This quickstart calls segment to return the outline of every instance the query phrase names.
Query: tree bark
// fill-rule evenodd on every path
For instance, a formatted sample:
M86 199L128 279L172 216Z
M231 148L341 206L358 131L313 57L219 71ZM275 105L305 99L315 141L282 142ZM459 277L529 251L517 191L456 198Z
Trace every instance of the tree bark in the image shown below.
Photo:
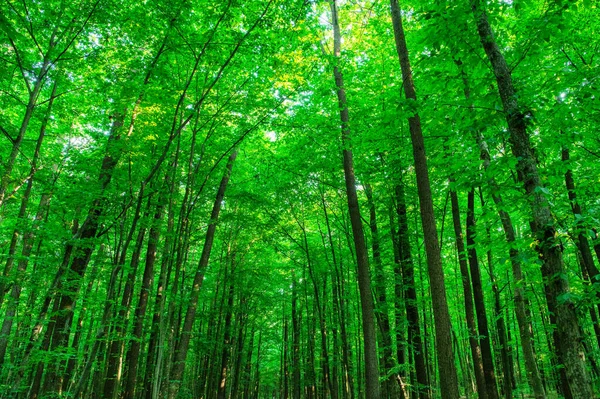
M343 146L343 160L347 200L355 247L358 273L358 282L362 315L362 321L365 368L365 395L371 399L380 399L379 373L373 296L371 290L371 281L369 269L369 263L357 194L353 160L353 153L351 147L351 132L349 124L349 114L343 76L338 66L341 52L341 37L336 4L335 0L330 0L334 37L334 76L336 86L341 125Z
M61 289L54 298L58 308L50 322L53 327L50 340L51 344L50 350L60 347L67 347L74 310L75 297L80 288L80 284L92 254L94 246L93 242L99 227L100 220L106 204L104 193L112 178L114 170L121 156L120 140L124 117L124 114L119 113L114 118L105 153L99 175L98 181L100 188L100 195L93 203L84 222L79 229L74 238L75 243L67 244L66 253L74 252L66 279L60 282ZM63 384L58 365L54 364L47 373L45 386L52 391L58 389Z
M171 371L168 395L168 399L175 399L179 391L182 379L194 321L199 298L199 294L203 279L205 270L208 265L210 254L214 240L217 222L225 192L230 176L235 159L237 155L238 149L236 148L229 157L225 172L218 189L215 201L213 206L201 256L192 286L192 291L180 339L176 349L173 367Z
M374 282L374 290L377 303L376 310L376 318L382 338L384 371L387 377L386 381L382 388L382 393L384 397L396 396L394 384L396 382L398 386L397 391L397 397L402 398L406 398L404 381L399 373L393 371L396 364L392 353L392 345L391 330L387 305L388 307L385 283L385 276L381 256L380 244L375 205L372 192L372 188L368 182L365 186L365 193L367 197L369 209L369 222L371 233L371 244L373 257L373 261L375 265Z
M421 333L414 270L410 240L408 228L407 209L403 183L395 185L394 190L398 228L397 237L398 241L399 257L398 261L400 269L396 268L395 272L396 276L401 278L401 285L396 284L396 295L398 304L402 293L401 288L404 292L404 303L408 325L408 342L411 346L415 366L416 382L416 390L420 399L429 399L430 395L430 384L427 369L425 350ZM400 329L400 312L398 308L396 311L396 329Z
M515 306L515 313L518 326L520 341L524 359L527 378L536 399L545 399L546 396L540 373L538 369L535 354L533 348L533 336L528 319L524 294L524 282L520 259L520 255L519 251L516 247L516 236L511 217L504 209L504 204L502 198L498 193L498 185L494 179L491 177L489 182L492 188L492 199L496 206L497 210L503 229L506 240L510 246L509 253L513 278L514 282L513 295ZM483 161L484 167L487 170L490 164L490 155L486 144L481 135L477 135L477 140L480 151L480 157Z
M469 333L469 340L478 396L483 399L488 398L488 394L483 363L480 342L479 344L473 301L473 297L467 259L467 252L465 249L460 218L460 213L457 192L452 188L450 193L451 203L452 217L455 236L455 241L459 259L459 264L463 289L466 322ZM455 181L450 179L451 184Z
M27 268L33 247L35 235L34 232L38 228L37 224L41 223L51 198L51 193L43 193L40 201L33 225L22 234L20 225L17 225L13 233L9 247L9 251L4 272L4 279L8 278L15 260L16 247L19 236L23 234L21 257L17 263L17 274L11 290L11 302L7 305L6 312L0 332L0 374L3 367L6 352L8 344L8 340L20 298L22 287L20 281ZM18 217L19 222L25 222L32 189L38 161L47 126L56 94L57 83L55 81L51 94L45 116L42 123L31 163L30 176L24 193L21 202ZM0 307L2 304L7 287L3 278L0 287Z
M144 273L142 279L142 284L137 305L135 309L133 335L129 349L125 361L126 365L124 379L126 383L125 389L122 395L124 399L134 398L137 382L137 372L139 360L144 321L150 293L153 284L154 276L154 265L156 260L157 244L159 239L160 233L159 229L163 214L166 193L165 186L156 206L153 223L150 229L146 252Z
M475 246L475 239L476 231L474 209L474 202L475 192L473 187L468 194L468 201L466 227L466 233L467 249L473 292L479 335L479 342L481 347L483 368L488 399L498 399L497 385L495 375L493 357L490 340L491 341L486 312L478 258Z
M409 120L409 128L411 136L421 214L431 291L435 324L435 331L438 365L440 376L441 395L443 399L455 399L459 397L458 381L452 346L451 332L452 328L446 295L446 291L436 225L423 136L419 114L415 113ZM407 100L416 104L416 95L401 17L400 9L397 0L390 0L393 27L396 45L402 73L404 92Z
M542 265L541 269L544 281L549 309L554 312L556 319L556 344L560 363L564 366L573 398L589 398L594 396L585 364L579 329L579 322L574 304L567 298L570 291L568 283L564 276L565 272L562 255L562 245L557 237L555 225L548 201L544 194L544 188L537 169L536 161L527 131L525 115L518 104L516 91L512 82L511 72L504 57L495 41L492 29L485 10L479 0L470 0L472 10L474 14L481 43L492 66L508 127L513 154L517 159L517 170L519 178L523 184L531 206L532 220L531 227L536 240L536 246Z

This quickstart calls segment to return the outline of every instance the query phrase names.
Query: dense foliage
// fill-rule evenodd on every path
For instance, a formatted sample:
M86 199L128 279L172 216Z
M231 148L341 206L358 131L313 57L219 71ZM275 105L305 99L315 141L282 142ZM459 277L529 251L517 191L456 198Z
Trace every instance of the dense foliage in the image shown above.
M0 6L0 277L0 398L359 398L558 397L587 399L600 395L600 236L600 91L600 11L595 1L539 0L389 1L175 0L5 1Z

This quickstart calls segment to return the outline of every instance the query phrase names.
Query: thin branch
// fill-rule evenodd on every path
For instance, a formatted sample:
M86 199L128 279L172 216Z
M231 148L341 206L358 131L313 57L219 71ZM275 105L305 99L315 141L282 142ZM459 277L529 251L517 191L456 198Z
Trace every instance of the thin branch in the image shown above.
M502 113L504 113L504 111L500 109L492 108L488 107L476 106L468 105L468 106L457 104L452 104L442 103L438 105L444 106L461 108L476 109L481 109Z
M562 49L561 47L561 51L565 56L570 64L571 64L577 71L578 69L577 65L573 62L571 58L566 52L563 47Z
M9 39L11 46L15 52L16 59L22 76L29 94L32 92L30 84L25 74L25 69L20 55L15 43L13 39L9 37Z
M4 127L0 126L0 131L7 137L10 142L14 145L15 141L15 140L10 134Z
M53 63L54 63L58 62L71 46L76 39L81 33L91 18L101 0L95 0L97 1L93 4L92 8L83 23L80 28L73 36L62 51L58 55L54 60Z
M22 0L23 5L25 12L26 18L25 18L28 22L29 27L30 28L26 29L36 46L41 55L43 56L43 51L40 46L34 34L33 24L32 23L32 19L28 10L26 0Z
M590 154L600 159L600 153L595 152L590 150L587 148L583 146L578 144L574 144L575 146L580 148L584 150Z

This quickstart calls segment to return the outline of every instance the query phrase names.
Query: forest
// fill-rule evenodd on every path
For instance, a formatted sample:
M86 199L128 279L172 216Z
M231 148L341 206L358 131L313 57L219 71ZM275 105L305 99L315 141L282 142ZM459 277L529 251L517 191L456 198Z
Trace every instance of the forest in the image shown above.
M392 399L600 398L600 4L591 0L139 0L4 0L0 10L0 398L181 399Z

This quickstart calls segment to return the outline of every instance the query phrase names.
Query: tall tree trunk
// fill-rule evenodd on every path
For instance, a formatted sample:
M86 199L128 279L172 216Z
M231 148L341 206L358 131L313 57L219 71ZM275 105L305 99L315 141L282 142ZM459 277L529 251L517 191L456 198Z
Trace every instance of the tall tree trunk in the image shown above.
M345 303L342 297L343 285L343 278L340 274L340 270L341 265L336 254L329 217L323 192L321 195L321 203L323 210L326 224L328 241L331 249L333 266L332 275L332 284L333 306L334 312L336 312L339 323L341 344L342 348L343 394L345 398L354 398L354 385L352 373L351 354L346 325L346 312Z
M373 260L375 265L374 282L374 290L377 303L376 310L376 317L381 335L382 339L384 371L387 376L386 382L383 386L382 393L384 397L397 396L392 394L396 391L399 398L405 398L406 394L404 387L404 383L400 374L393 371L396 365L392 350L392 345L391 330L387 306L387 299L385 283L385 277L381 257L380 244L375 205L373 198L372 188L368 182L365 186L365 192L367 197L369 209L369 222L371 233L371 241ZM398 383L398 387L395 391L394 383Z
M33 248L35 232L38 227L37 224L41 223L51 198L51 194L44 192L40 201L33 225L23 234L21 257L17 264L17 274L11 290L11 302L7 305L6 312L0 332L0 374L2 369L7 348L8 340L19 301L22 288L21 281L29 263L29 257ZM56 90L57 84L55 81L51 94L45 116L42 123L31 163L30 176L24 193L21 202L18 217L19 222L25 221L34 180L34 176L37 171L37 165L48 122L50 118L53 104L56 97ZM18 238L22 233L18 224L12 235L3 278L0 284L0 306L2 305L6 289L5 279L9 278L9 275L15 260L15 256Z
M494 271L491 248L487 250L487 258L488 270L492 286L492 290L494 297L494 317L496 321L496 328L501 354L501 361L503 372L503 382L502 387L505 398L512 399L512 390L514 377L512 369L513 360L510 345L507 336L505 319L502 311L502 307L500 295L500 291ZM488 242L491 242L490 228L486 227ZM482 208L484 206L483 197L481 197Z
M127 323L130 305L133 298L133 291L143 243L146 231L145 227L141 226L138 232L133 253L131 259L128 273L127 273L123 290L120 306L117 311L111 339L108 341L107 366L107 372L105 377L103 393L106 399L114 398L119 389L121 378L121 368L123 364L124 336L127 330ZM128 236L124 243L120 258L115 270L112 272L115 274L119 273L125 263L128 248L135 232L140 216L144 190L142 189L138 194L137 206L133 218ZM147 209L143 218L146 219L148 215Z
M308 245L308 236L304 225L298 220L296 220L302 230L304 247L303 248L305 252L308 271L313 286L314 300L317 311L318 322L319 322L322 366L323 380L324 385L323 389L329 391L328 398L337 399L337 390L335 389L331 380L329 364L329 352L327 346L327 333L325 315L325 305L321 306L321 298L313 265Z
M61 283L61 288L53 300L57 303L57 310L52 318L51 322L53 329L50 340L51 344L50 350L60 347L67 348L74 309L74 302L94 247L92 242L96 235L106 203L104 193L110 182L115 168L122 153L120 147L121 129L123 125L124 114L117 113L113 118L113 122L99 176L100 197L95 199L84 222L79 229L74 238L75 244L68 244L65 252L71 252L75 247L74 255L66 278ZM45 385L52 391L58 389L62 384L62 379L57 363L48 372Z
M475 319L475 315L471 285L467 260L467 252L465 249L460 218L460 213L457 193L453 188L450 193L452 216L460 269L464 298L465 313L467 326L469 333L469 340L478 396L483 399L488 397L488 393L484 371L481 349L478 338L478 334ZM450 179L451 184L455 181Z
M28 88L29 92L28 101L25 109L25 113L18 132L17 137L12 140L12 148L8 159L4 164L4 170L0 180L0 207L5 202L8 187L12 171L15 165L17 157L20 152L20 148L26 133L29 124L33 115L34 110L36 106L38 97L45 81L50 67L50 60L45 56L38 74L34 79L35 83L33 89ZM52 50L53 45L49 46Z
M488 399L498 399L497 387L494 368L493 356L490 343L491 339L488 324L481 280L481 275L475 245L475 237L476 231L474 211L474 202L475 192L473 187L468 194L468 203L466 225L466 233L467 249L474 299L479 335L478 333L482 354L483 368Z
M471 6L476 22L480 40L493 69L507 122L513 154L517 159L517 169L519 178L522 182L531 205L532 221L532 231L537 241L537 248L542 264L541 270L543 275L549 310L556 316L556 344L560 363L564 366L573 397L577 399L590 398L594 396L585 364L579 329L579 323L574 304L568 299L569 289L568 281L564 278L565 272L562 255L562 247L556 233L555 224L548 201L545 196L544 188L537 169L536 161L527 131L525 115L519 107L516 91L513 85L511 73L504 57L495 41L492 29L485 10L479 0L470 0Z
M399 254L399 259L398 259L400 270L395 269L396 279L400 276L402 280L400 287L396 282L396 301L398 304L403 292L398 290L404 290L404 303L408 325L408 341L411 346L415 365L416 383L416 389L418 393L419 399L428 399L430 396L430 384L427 371L427 364L421 331L413 262L408 225L407 210L404 187L401 183L395 185L394 191L398 228L397 234ZM399 330L400 309L396 309L396 329Z
M143 273L141 289L139 295L139 299L135 309L133 335L129 349L126 358L126 363L124 379L126 384L122 397L127 399L135 397L135 393L137 382L137 372L141 347L144 322L148 301L154 278L154 266L156 258L157 246L160 234L160 224L162 219L167 187L164 187L157 204L152 225L150 229L146 252L144 273Z
M301 388L300 373L301 369L300 358L300 322L298 313L297 298L297 284L294 276L292 283L292 307L291 311L292 321L292 399L300 399L301 395Z
M451 332L452 328L446 295L445 285L436 225L423 136L419 116L416 112L409 120L409 128L411 136L421 214L431 291L435 324L435 332L438 366L440 377L441 394L443 399L455 399L459 397L458 381L452 346ZM390 0L393 27L396 45L402 73L404 93L408 100L416 103L416 95L404 32L402 24L400 8L397 0Z
M535 354L533 348L533 336L528 319L524 294L524 283L522 270L520 260L521 256L516 246L516 236L511 217L504 209L504 204L502 198L498 193L498 185L494 179L490 178L489 183L492 188L492 199L495 203L500 220L502 224L504 233L506 240L510 246L509 253L514 284L513 295L515 307L515 311L518 327L521 346L525 363L526 374L529 384L533 391L536 399L545 399L546 396L540 373L537 366ZM480 151L480 157L483 161L484 167L487 170L490 164L490 156L487 145L481 135L477 135L477 140Z
M217 222L225 192L230 176L235 159L237 155L238 149L236 148L229 157L225 172L219 186L215 201L213 206L201 256L192 286L192 291L180 339L176 349L174 363L173 367L171 371L168 395L168 399L175 399L179 391L190 341L197 308L200 290L204 276L205 270L208 264L215 234Z
M233 275L235 263L235 252L233 252L227 257L231 257L230 262L230 272L227 278L229 284L227 294L227 303L225 311L224 330L223 340L221 354L219 374L219 383L217 389L217 399L226 399L227 388L228 364L231 345L232 333L231 335L234 294L234 279Z
M341 52L341 36L335 0L330 0L334 37L334 75L337 93L342 133L343 147L343 160L348 207L354 240L354 245L357 259L358 281L362 314L362 324L364 340L365 377L366 381L365 394L369 399L380 399L380 394L378 361L376 337L374 307L371 286L368 255L366 247L356 188L353 160L353 155L351 147L351 133L349 123L349 114L343 76L338 66Z
M571 209L576 221L574 236L577 247L580 253L582 262L592 282L597 282L597 278L600 273L594 262L594 260L587 235L586 226L581 222L582 210L577 198L572 170L569 167L565 173L565 183L568 193L568 197L571 204ZM569 151L567 147L563 147L561 154L561 158L563 162L568 163L570 159ZM600 292L596 290L596 294L600 299Z

